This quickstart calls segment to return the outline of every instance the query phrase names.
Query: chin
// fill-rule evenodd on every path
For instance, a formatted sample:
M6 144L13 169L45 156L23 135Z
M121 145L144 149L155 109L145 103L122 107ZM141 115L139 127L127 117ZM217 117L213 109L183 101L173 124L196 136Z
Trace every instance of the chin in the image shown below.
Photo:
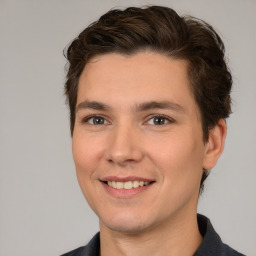
M101 220L101 225L102 225L113 231L123 233L130 234L139 233L144 231L148 229L150 225L145 222L145 218L144 220L141 220L137 217L139 216L123 216L121 217L120 215L116 217L118 218L113 218L105 220Z
M137 234L142 232L146 230L146 227L143 225L138 224L136 225L131 225L128 223L123 223L121 224L110 224L107 226L110 230L121 233L126 234Z

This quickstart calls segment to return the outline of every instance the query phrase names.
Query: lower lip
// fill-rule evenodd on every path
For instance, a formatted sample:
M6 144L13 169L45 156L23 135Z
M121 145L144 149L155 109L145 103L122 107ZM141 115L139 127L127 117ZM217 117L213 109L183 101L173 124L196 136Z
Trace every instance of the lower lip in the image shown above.
M107 185L106 183L102 182L102 184L106 191L112 196L118 198L126 199L131 198L143 192L149 188L154 184L152 183L151 183L145 186L141 186L137 188L129 189L116 189Z

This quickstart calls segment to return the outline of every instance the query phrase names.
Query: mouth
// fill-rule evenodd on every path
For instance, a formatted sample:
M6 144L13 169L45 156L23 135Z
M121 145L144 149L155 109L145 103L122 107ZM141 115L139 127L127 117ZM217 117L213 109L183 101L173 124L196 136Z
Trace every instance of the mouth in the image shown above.
M103 186L110 195L117 198L131 198L139 194L144 191L148 190L155 182L155 181L147 179L135 177L131 177L121 178L112 176L110 177L106 177L102 180L100 180L103 185Z
M105 181L104 183L108 185L110 187L117 189L126 189L124 190L134 189L145 186L147 186L154 182L144 181L134 180L136 181L128 181L124 182L118 181Z

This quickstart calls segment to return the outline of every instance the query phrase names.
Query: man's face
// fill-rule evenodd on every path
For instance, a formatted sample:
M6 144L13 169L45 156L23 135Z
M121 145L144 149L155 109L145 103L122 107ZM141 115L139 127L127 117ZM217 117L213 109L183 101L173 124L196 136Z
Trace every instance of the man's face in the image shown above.
M187 75L187 62L180 60L174 60L160 54L149 52L143 52L130 56L125 56L117 54L110 54L94 57L86 66L80 78L78 91L76 120L73 135L73 154L79 183L83 193L89 204L98 216L102 227L122 232L138 232L147 230L160 225L165 225L196 213L196 208L206 149L203 139L202 128L199 109L194 100Z

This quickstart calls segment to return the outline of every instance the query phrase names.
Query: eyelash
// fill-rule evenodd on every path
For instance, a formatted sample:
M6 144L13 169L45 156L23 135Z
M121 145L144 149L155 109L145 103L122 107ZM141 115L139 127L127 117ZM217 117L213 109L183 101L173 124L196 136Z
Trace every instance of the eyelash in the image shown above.
M152 119L156 118L165 119L163 120L168 122L169 123L174 123L175 121L171 118L167 116L158 114L157 115L153 115L149 116L149 117L146 122L147 124L150 120L154 120ZM87 117L86 116L83 120L82 118L82 123L89 123L90 119L97 118L102 119L104 123L102 124L89 124L92 125L104 125L106 120L109 123L106 119L106 118L100 115L92 115ZM166 123L162 124L158 124L159 126L166 125L166 124ZM157 124L152 124L152 125L156 125L157 127Z
M92 115L87 117L86 116L83 120L82 118L82 123L89 123L90 119L96 118L103 119L104 123L106 120L107 119L102 116L98 115ZM89 124L92 125L102 125L100 124Z
M159 115L161 114L157 114L155 115L151 115L149 119L148 118L147 123L151 120L152 120L155 118L165 119L163 120L167 121L167 123L161 124L160 125L158 124L159 126L164 125L171 123L174 123L174 120L168 116L162 115L163 114ZM153 124L156 125L157 127L157 124Z

